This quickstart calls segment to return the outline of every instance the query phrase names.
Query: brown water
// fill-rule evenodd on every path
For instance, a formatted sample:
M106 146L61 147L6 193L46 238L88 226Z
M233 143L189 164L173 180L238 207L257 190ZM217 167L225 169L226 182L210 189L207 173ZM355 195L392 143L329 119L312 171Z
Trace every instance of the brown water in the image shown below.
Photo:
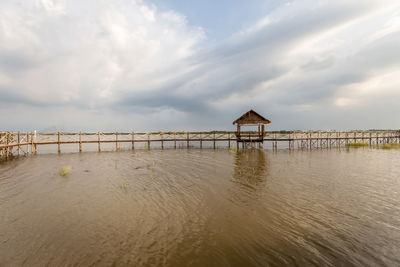
M400 266L400 150L388 150L366 149L345 150L283 151L278 152L255 150L240 152L224 150L168 150L111 152L53 155L41 155L0 163L0 266L151 266L262 266L269 265ZM73 168L64 178L59 175L59 170L68 164Z

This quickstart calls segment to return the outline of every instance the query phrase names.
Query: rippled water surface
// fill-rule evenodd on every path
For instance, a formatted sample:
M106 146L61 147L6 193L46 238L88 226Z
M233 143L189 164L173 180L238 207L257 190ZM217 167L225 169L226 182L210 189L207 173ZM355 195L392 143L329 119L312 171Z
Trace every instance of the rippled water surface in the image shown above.
M135 151L49 155L41 155L0 163L0 266L91 266L263 266L267 265L400 266L400 150L387 150L367 149L344 150L284 151L173 150ZM66 165L73 167L65 177L59 176L59 170Z

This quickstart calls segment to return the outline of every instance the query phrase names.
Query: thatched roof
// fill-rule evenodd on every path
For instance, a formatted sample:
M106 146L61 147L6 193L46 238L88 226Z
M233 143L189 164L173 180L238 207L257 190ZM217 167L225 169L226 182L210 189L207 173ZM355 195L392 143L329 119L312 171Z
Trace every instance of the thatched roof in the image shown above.
M246 125L246 124L250 125L257 124L270 124L271 122L271 121L265 118L253 110L250 110L234 121L233 124Z

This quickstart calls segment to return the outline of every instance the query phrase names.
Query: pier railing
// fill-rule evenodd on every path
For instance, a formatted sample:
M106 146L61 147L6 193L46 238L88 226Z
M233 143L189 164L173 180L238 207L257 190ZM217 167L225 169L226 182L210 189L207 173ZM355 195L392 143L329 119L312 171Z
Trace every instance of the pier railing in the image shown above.
M0 132L0 158L7 158L11 156L15 156L31 154L36 154L40 147L47 147L41 152L59 152L89 151L116 150L124 149L177 148L206 148L235 147L239 148L240 143L243 148L257 145L249 143L241 143L237 142L235 132L228 132L215 131L211 132L175 132L131 133L105 132L88 133L78 132ZM295 149L293 148L306 149L340 147L345 146L350 143L366 143L370 145L376 145L400 142L400 130L383 130L381 131L278 131L266 132L263 143L257 144L263 147L275 149L282 148ZM247 132L251 135L254 132Z

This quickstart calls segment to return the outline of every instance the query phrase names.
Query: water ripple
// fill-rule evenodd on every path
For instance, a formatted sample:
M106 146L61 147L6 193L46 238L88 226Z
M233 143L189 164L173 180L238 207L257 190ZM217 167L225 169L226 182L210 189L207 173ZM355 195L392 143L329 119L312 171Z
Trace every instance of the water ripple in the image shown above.
M135 151L54 155L42 155L3 162L0 168L0 266L44 266L96 266L100 265L135 266L179 266L183 265L202 266L254 266L277 265L312 266L394 266L399 265L400 215L400 152L368 149L352 150L288 151L269 152L258 150L237 151L215 150L173 150ZM58 173L61 168L68 165L72 167L69 173L62 178Z

